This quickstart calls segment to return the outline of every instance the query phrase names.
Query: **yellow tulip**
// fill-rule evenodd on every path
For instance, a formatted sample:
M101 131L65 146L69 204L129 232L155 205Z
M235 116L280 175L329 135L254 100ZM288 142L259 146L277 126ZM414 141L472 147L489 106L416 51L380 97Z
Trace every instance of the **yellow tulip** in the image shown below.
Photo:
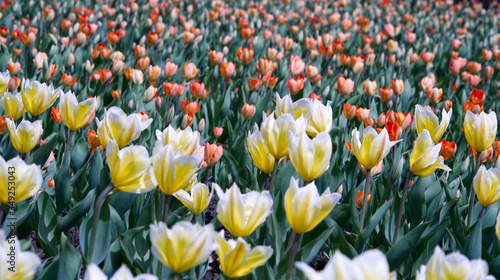
M213 225L209 224L203 227L198 224L194 224L184 221L179 221L171 229L167 228L166 224L162 222L156 225L150 225L150 237L152 245L151 251L153 255L165 265L176 272L182 272L199 265L207 260L214 248L214 238Z
M467 110L464 122L464 132L466 139L468 143L476 152L480 153L485 150L489 148L493 143L495 139L497 130L497 118L495 112L491 112L488 114L482 112L478 115L475 114Z
M444 164L444 160L442 156L439 155L441 148L442 143L435 145L428 131L425 128L419 135L415 141L415 145L410 155L410 170L414 175L422 177L426 177L430 175L437 169L442 169L446 171L451 171L451 168Z
M289 132L289 154L292 164L295 168L300 176L306 181L311 181L316 179L323 175L328 168L332 154L332 142L329 134L325 132L318 133L315 138L311 140L305 132L298 136L296 136L294 132Z
M51 106L53 105L59 95L62 94L62 90L60 88L54 89L53 85L47 86L44 82L43 84L37 81L31 81L22 79L21 87L21 91L22 99L24 106L29 113L33 116L37 116L41 114Z
M337 193L331 193L328 187L320 197L316 185L312 182L301 188L298 187L298 180L292 177L290 181L290 184L284 198L285 210L288 222L294 231L299 234L311 231L322 221L326 218L340 199L341 195Z
M170 124L163 132L156 130L156 135L158 140L165 146L169 143L175 151L181 146L181 155L191 155L196 149L199 145L200 133L197 131L192 131L191 127L187 127L187 128L183 130L179 129L175 130Z
M95 98L89 98L79 103L78 102L76 97L70 90L67 94L61 93L61 97L59 105L61 116L67 127L71 130L77 130L81 128L87 124L91 119L93 117L98 106L98 104Z
M314 99L312 108L307 126L307 134L311 137L315 138L317 134L321 132L325 132L329 133L332 128L333 118L333 114L331 105L331 101L328 101L326 105L323 105L318 99Z
M307 279L316 280L326 279L347 280L396 280L396 273L390 273L389 266L385 254L377 249L373 249L364 252L352 260L347 257L337 250L321 272L316 271L306 263L300 262L296 262L295 265L303 272Z
M227 230L235 237L245 237L250 235L259 225L263 223L270 214L272 209L273 201L269 192L269 191L258 192L254 191L242 194L238 186L234 183L228 191L224 192L220 187L220 186L214 183L213 186L217 193L219 200L217 207L218 218Z
M42 185L43 181L41 167L34 164L28 165L18 157L13 158L6 162L1 156L0 159L0 203L5 204L20 202L36 194Z
M20 153L26 153L32 150L38 143L41 137L43 129L42 128L42 121L38 120L33 123L23 119L17 128L15 122L9 119L6 119L7 124L10 134L10 139L12 144L16 150Z
M142 116L138 114L132 114L128 116L126 114L120 107L113 106L105 112L102 122L96 119L98 126L98 134L101 145L106 148L107 144L110 139L114 139L118 143L119 148L123 148L133 141L139 138L141 132L148 128L151 123L152 123L153 119L142 120Z
M251 135L250 133L247 139L247 143L248 149L253 160L256 166L265 173L271 173L274 167L275 159L269 152L268 148L260 131L256 130Z
M133 193L143 193L152 190L157 184L155 179L148 152L146 148L142 146L130 146L120 150L114 140L110 140L106 152L107 162L110 170L111 180L115 187L121 191Z
M6 114L10 119L15 120L16 120L22 117L22 116L26 110L23 104L21 94L19 93L14 95L9 92L6 92L2 98L2 103L5 110Z
M202 183L198 183L192 187L189 193L183 189L181 189L174 193L173 196L180 200L182 204L188 208L194 215L200 215L208 206L212 198L213 192L213 187L211 191L210 191L207 185Z
M448 113L444 108L442 114L442 119L440 125L438 118L430 108L425 108L417 103L415 110L415 122L418 134L421 134L425 128L431 135L432 139L434 143L438 143L445 131L449 124L451 118L452 112L451 108Z
M489 206L495 203L500 200L500 169L494 168L488 170L482 165L473 179L473 187L476 193L478 199L481 204L485 207Z
M10 75L9 71L4 71L6 72L0 72L0 98L2 97L7 90L10 79Z
M29 251L22 251L20 241L15 236L7 238L4 231L0 229L0 261L2 264L0 267L0 278L4 280L16 280L27 279L25 280L33 279L41 262L37 254ZM14 260L7 254L14 254ZM15 267L15 271L8 269L13 266ZM9 263L12 261L16 264Z
M162 192L168 195L172 195L179 190L188 186L191 181L195 179L198 168L198 161L196 156L187 155L182 156L180 149L174 151L172 145L162 146L161 142L157 141L153 153L153 157L151 158L154 172L158 185Z
M296 134L301 134L306 128L307 120L300 116L296 121L293 116L287 113L283 114L276 119L273 112L267 118L263 112L263 121L261 127L262 136L270 153L276 160L288 156L289 152L288 146L289 142L289 136L288 132L290 131Z
M279 94L276 92L276 104L275 111L276 117L280 117L283 114L288 113L292 115L297 120L300 116L308 117L313 109L313 104L309 98L304 98L300 99L293 103L290 95L286 95L284 98L280 98Z
M381 161L382 161L389 152L392 147L402 140L394 141L390 141L388 133L385 128L379 133L372 127L368 127L364 129L363 134L362 142L360 142L358 129L356 127L352 132L352 150L358 161L362 165L367 169L371 169L375 167Z
M248 275L258 267L264 265L268 259L273 255L273 249L269 246L257 246L253 248L245 240L240 237L236 240L226 240L224 237L224 232L223 230L219 233L215 233L214 238L219 247L216 250L221 266L223 273L230 278L239 278Z
M417 280L437 280L460 279L487 279L488 270L488 266L486 262L480 259L470 260L465 256L457 252L446 255L444 253L438 245L434 251L434 252L426 266L422 266L416 277Z

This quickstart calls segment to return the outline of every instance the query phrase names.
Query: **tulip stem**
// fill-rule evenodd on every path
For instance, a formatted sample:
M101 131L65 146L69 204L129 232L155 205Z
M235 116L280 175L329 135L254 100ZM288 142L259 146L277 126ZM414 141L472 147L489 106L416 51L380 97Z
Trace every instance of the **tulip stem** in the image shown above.
M272 197L273 197L273 192L274 184L278 167L278 159L276 159L274 165L273 169L269 186L269 191Z
M474 200L475 192L473 187L471 183L470 192L469 202L468 217L468 224L467 222L468 227L471 227L472 219L472 212L474 204ZM481 160L480 153L477 153L475 170L474 172L474 176L476 175L478 171L481 164ZM473 179L472 182L473 184Z
M404 209L405 202L408 189L410 181L411 175L412 177L412 173L410 170L407 175L403 191L402 200L401 198L399 210L396 222L395 232L394 233L393 244L397 241L397 237L398 235L401 222Z
M63 161L64 164L65 160L69 153L72 139L74 132L73 130L70 130L68 136L66 144L64 156Z
M96 201L95 206L94 215L91 234L89 245L89 249L87 257L87 261L90 263L92 259L92 257L97 229L100 213L103 204L108 194L113 190L114 186L110 183L101 193Z
M167 223L167 219L169 211L169 206L171 198L171 195L165 195L164 203L163 220L166 225Z
M288 266L286 279L288 280L292 279L291 278L293 267L293 265L295 257L296 252L297 252L299 240L300 235L296 234L296 232L294 231L292 231L292 235L291 237L292 241L291 250L290 252Z
M483 206L480 214L480 220L481 224L483 223L483 219L485 214L486 209L487 208Z
M364 227L364 222L366 213L368 194L369 186L370 186L372 178L372 175L369 168L366 171L366 176L365 187L363 197L363 201L361 218L360 225L360 232L362 231Z

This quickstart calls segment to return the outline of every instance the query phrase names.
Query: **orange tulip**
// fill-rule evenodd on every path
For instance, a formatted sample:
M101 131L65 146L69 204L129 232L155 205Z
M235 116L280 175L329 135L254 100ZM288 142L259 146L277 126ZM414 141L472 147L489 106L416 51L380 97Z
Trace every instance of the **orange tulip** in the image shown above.
M455 142L453 141L451 141L449 142L444 139L439 142L442 144L440 153L439 155L441 156L446 160L450 159L454 154L456 151L457 147Z
M206 162L208 166L213 166L219 161L223 154L223 147L220 145L214 144L210 144L207 142L204 147L205 148L204 152L205 156L205 162Z
M252 104L245 103L242 108L241 112L245 120L249 120L250 119L254 116L256 108L255 109L255 105L250 105Z
M356 198L356 204L358 208L362 208L363 206L364 192L360 191L358 191ZM371 195L369 192L367 195L367 205L371 199Z
M77 79L74 77L70 77L72 76L65 74L67 73L63 73L61 78L63 87L68 88L66 87L71 87L76 83Z
M58 124L61 124L62 122L62 118L58 107L56 110L56 108L52 108L51 111L51 116L52 120Z
M238 48L237 51L237 55L239 59L243 65L248 65L251 61L253 58L254 54L254 50L251 48L247 48L241 49L243 48Z
M185 101L180 101L179 107L180 105L181 111L185 114L189 114L193 115L198 112L199 108L199 104L196 102L191 102L187 100L183 100Z

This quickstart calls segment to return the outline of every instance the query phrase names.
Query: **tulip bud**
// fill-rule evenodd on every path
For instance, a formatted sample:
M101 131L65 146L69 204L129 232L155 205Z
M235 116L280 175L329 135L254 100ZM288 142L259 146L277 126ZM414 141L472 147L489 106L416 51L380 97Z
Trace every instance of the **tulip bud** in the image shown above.
M435 105L436 104L440 101L443 95L443 91L442 88L438 88L434 87L435 88L429 89L427 91L427 96L430 102Z
M194 119L194 116L189 114L185 114L183 117L181 124L181 129L185 129L191 125Z
M156 109L159 110L161 109L163 103L163 99L160 95L160 97L156 97L155 104Z
M150 86L145 90L144 95L144 100L143 98L144 103L148 103L153 100L153 99L157 97L157 88L153 87L154 86Z
M460 169L460 173L461 175L465 174L468 170L470 162L469 156L466 156L465 160L464 160Z
M214 136L215 138L219 138L222 134L224 129L221 127L215 127L213 128Z
M7 123L6 121L7 117L6 115L0 117L0 135L4 133L7 129L8 128Z
M365 192L359 191L358 192L356 198L356 204L358 208L362 208L363 207L364 193ZM366 201L367 205L371 199L371 195L369 192L367 195L367 203Z
M391 88L396 96L400 96L402 93L404 88L404 84L403 80L391 80Z
M128 103L128 107L131 111L132 110L134 106L134 102L132 98Z
M52 107L51 114L51 116L52 120L58 124L61 124L62 122L61 114L58 107L57 109L56 109Z
M205 119L203 118L199 121L198 126L198 130L201 134L205 129Z
M170 124L174 119L175 115L175 109L173 105L172 105L169 110L167 114L166 123L166 124Z
M401 158L393 172L392 177L393 180L396 180L401 177L402 172L403 168L405 162L404 157L401 157Z
M452 100L446 100L444 103L446 111L449 112L452 107Z

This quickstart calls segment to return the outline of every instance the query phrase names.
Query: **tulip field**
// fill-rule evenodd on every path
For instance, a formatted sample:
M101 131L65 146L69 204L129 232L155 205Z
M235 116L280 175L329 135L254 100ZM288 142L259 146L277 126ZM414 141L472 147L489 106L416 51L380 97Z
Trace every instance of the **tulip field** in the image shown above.
M496 136L500 98L500 3L444 0L425 1L365 0L250 0L147 0L0 0L0 280L65 280L200 279L457 280L500 279L500 139Z

